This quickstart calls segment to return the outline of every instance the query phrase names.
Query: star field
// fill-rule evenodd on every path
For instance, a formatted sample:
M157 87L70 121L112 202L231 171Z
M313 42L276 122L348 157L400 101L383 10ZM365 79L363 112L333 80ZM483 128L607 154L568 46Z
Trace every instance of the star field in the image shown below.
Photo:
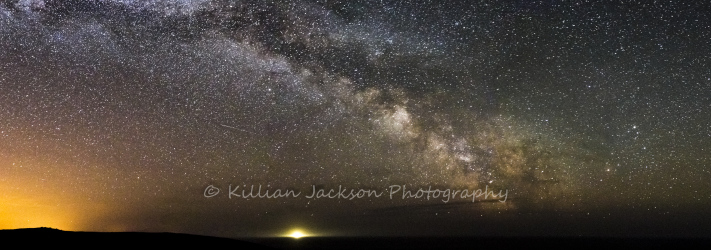
M711 19L704 3L625 1L620 3L545 1L369 1L171 1L72 1L8 0L0 2L0 205L0 228L51 226L69 230L122 231L173 231L215 235L273 235L294 224L331 234L425 233L435 230L446 233L474 233L461 219L471 222L486 216L482 225L505 224L514 221L534 221L541 214L573 217L590 214L603 221L644 211L650 216L675 216L710 204L711 153L711 61ZM312 186L387 189L391 184L414 187L508 190L507 202L458 203L436 208L440 201L372 199L345 200L271 199L234 200L226 197L229 185L260 185L308 192ZM221 189L219 196L208 198L202 193L210 184Z

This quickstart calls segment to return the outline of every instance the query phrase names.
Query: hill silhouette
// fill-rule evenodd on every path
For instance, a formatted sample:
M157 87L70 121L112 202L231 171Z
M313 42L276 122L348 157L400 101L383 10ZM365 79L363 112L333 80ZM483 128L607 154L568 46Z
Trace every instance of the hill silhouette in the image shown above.
M197 247L201 249L219 248L259 250L274 249L269 247L254 243L234 239L175 233L118 232L79 232L65 231L57 229L43 227L41 228L32 228L8 230L0 230L0 238L6 246L14 245L16 246L34 248L44 247L47 249L63 247L68 247L72 249L115 247L119 248L124 247L139 248L143 249L156 247L162 249Z
M252 238L248 241L234 239L175 233L111 232L72 232L49 228L31 228L27 229L0 230L0 240L8 246L36 248L42 247L47 249L63 247L74 249L92 249L110 247L119 248L139 248L144 249L153 248L168 249L179 248L220 249L224 248L233 249L393 249L516 249L541 248L549 250L556 249L707 249L711 244L711 240L695 238L627 238L545 237L541 238L533 237L518 238L514 237L309 237L296 240L283 237L261 238Z

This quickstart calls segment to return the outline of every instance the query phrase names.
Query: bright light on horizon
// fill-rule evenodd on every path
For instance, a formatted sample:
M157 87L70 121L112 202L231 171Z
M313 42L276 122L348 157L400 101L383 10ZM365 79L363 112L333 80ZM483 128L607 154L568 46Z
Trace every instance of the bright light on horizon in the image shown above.
M287 234L286 237L290 237L296 239L302 238L303 237L307 237L308 235L303 232L302 231L298 229L294 229L294 230Z

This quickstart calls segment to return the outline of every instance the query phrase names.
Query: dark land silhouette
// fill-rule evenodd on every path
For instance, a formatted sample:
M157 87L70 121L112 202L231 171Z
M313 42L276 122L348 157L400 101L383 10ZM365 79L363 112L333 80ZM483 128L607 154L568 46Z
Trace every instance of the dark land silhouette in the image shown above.
M0 230L0 240L8 246L36 248L49 248L68 247L74 249L113 247L120 249L125 247L146 249L151 248L169 249L176 248L193 248L208 249L212 248L245 249L539 249L692 249L709 248L711 240L695 238L642 238L546 237L542 238L530 237L515 238L511 237L309 237L298 239L283 237L274 237L235 239L175 233L113 232L72 232L49 228L30 228L28 229Z
M78 232L66 231L49 228L26 228L28 229L0 230L0 238L6 246L14 245L16 248L47 249L54 249L62 247L68 247L71 249L99 249L109 247L116 249L129 249L134 248L146 249L150 248L165 249L182 249L189 248L212 249L228 247L231 249L239 249L260 250L275 249L263 245L234 239L175 233L156 233L134 232Z

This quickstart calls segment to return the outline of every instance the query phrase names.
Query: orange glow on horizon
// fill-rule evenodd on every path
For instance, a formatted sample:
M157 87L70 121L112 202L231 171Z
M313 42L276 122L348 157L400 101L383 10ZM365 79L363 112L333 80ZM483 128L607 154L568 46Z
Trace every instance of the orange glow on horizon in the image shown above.
M0 229L36 228L39 227L49 227L69 231L77 230L74 226L74 209L67 209L66 204L49 205L38 200L26 199L14 197L1 196L0 203L4 205L0 209Z
M0 169L4 170L3 175L0 179L0 229L13 229L46 227L69 231L76 231L81 230L78 223L80 218L92 214L93 205L88 203L82 192L72 187L68 179L71 175L67 174L66 166L54 166L52 172L38 172L39 166L48 166L48 162L32 161L16 161L24 163L16 163L6 158L4 162L0 162Z

